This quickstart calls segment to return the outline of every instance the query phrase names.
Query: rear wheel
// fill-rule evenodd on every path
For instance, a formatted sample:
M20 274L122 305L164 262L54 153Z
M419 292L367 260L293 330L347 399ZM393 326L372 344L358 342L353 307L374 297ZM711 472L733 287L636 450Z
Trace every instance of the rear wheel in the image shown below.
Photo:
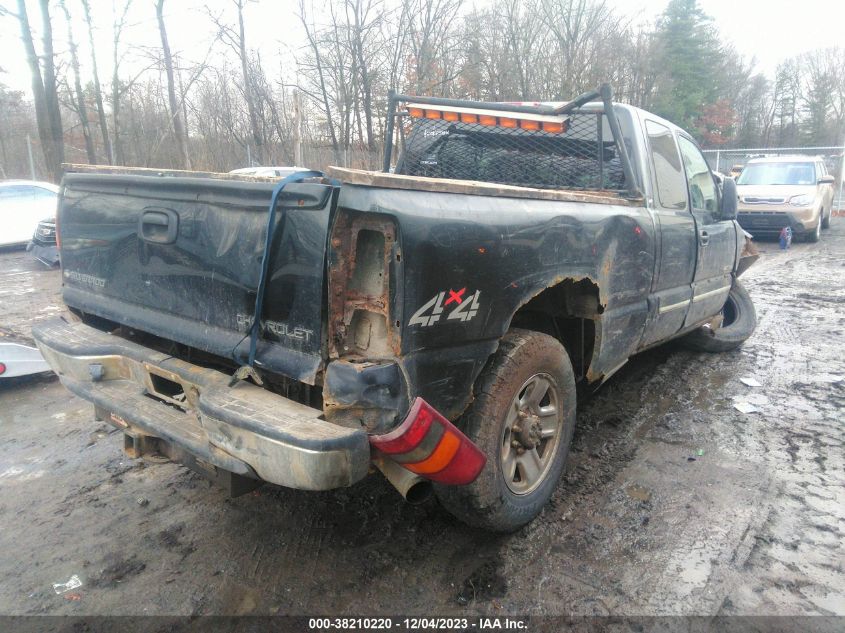
M474 401L459 423L463 431L487 456L487 464L475 482L465 486L434 486L437 496L448 511L468 524L494 531L505 532L516 530L536 517L552 495L564 468L575 424L576 395L574 374L566 351L556 339L538 332L514 329L508 332L477 381Z
M690 333L684 338L685 343L690 347L699 351L710 352L721 352L728 351L738 348L749 338L756 328L756 312L750 296L741 283L736 280L720 313L717 326L705 325Z

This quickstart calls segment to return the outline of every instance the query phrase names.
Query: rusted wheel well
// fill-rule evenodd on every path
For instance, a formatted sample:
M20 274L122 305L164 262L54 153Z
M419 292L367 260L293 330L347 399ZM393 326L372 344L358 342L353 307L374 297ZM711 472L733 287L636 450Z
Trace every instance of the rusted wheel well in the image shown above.
M573 368L579 381L587 375L593 356L597 332L596 323L603 311L598 286L589 279L566 279L544 290L520 307L511 320L511 326L542 332L557 338L568 351Z

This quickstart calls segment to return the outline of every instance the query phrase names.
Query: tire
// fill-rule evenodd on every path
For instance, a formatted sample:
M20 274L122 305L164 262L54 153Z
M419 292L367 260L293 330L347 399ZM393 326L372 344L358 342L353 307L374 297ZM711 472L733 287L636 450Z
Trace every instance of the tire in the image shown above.
M575 378L567 352L557 340L545 334L513 328L503 337L498 350L490 359L476 382L475 399L458 423L462 430L486 455L487 463L477 479L467 486L435 486L435 491L441 503L450 513L467 524L497 532L511 532L528 523L538 515L553 493L564 469L575 425L576 395Z
M832 210L832 206L826 216L822 213L821 228L825 230L830 229L831 222Z
M737 279L734 283L722 312L723 316L723 324L715 329L704 325L685 336L685 343L695 350L713 353L729 351L738 348L749 338L756 328L756 313L752 299L741 283Z
M811 243L815 243L819 242L823 223L823 217L821 213L815 229L807 233L806 236L807 241Z

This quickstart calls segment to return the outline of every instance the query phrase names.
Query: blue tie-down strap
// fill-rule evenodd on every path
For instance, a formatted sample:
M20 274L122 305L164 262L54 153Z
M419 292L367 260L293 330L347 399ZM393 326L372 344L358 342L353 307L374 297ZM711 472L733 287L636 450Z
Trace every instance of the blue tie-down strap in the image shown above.
M247 364L238 368L232 377L231 385L250 376L257 384L262 385L262 380L254 368L254 364L260 327L261 317L266 286L267 275L271 253L271 245L275 223L277 204L278 199L287 184L300 182L308 178L323 177L321 172L310 170L293 173L279 181L273 189L269 208L265 243L262 258L252 322L249 333L250 343Z

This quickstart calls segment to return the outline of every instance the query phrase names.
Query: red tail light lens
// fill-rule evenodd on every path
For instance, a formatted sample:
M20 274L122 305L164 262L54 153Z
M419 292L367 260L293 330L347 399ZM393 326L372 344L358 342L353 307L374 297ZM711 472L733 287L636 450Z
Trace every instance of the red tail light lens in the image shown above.
M4 374L6 371L6 366L4 363L0 362L0 375Z
M371 436L370 441L373 446L405 468L435 482L450 485L464 485L472 482L478 477L486 462L484 454L456 427L421 398L416 398L406 419L395 429L387 434Z

